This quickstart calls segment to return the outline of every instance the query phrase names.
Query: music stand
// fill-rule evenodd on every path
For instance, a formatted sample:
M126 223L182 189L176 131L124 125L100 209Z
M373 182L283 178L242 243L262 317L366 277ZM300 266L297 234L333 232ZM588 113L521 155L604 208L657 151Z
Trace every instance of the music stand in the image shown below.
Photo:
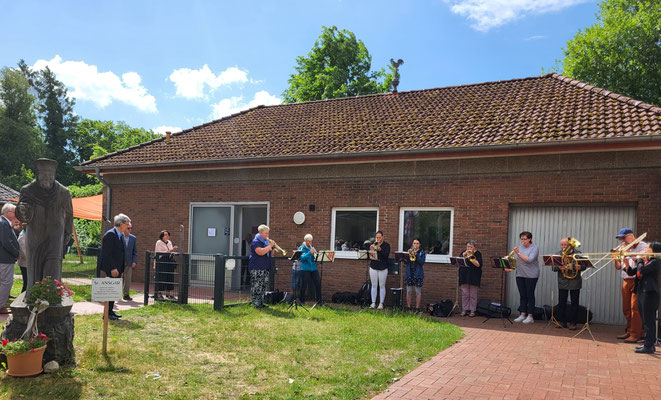
M503 258L493 257L492 260L492 268L499 269L501 270L500 291L500 306L503 306L504 302L504 289L505 273L514 270L511 268L511 264L507 258ZM505 320L506 320L513 324L513 321L507 316L502 313L500 313L501 319L504 328L506 327ZM489 314L483 322L483 323L487 321L492 318Z
M590 308L590 289L586 284L587 298L586 317L586 321L583 327L571 339L575 338L585 331L589 333L593 341L593 342L597 343L591 331L590 326L590 314L589 316ZM586 271L590 268L595 268L595 266L589 258L578 255L574 257L577 262L581 268L580 274ZM596 270L595 273L592 273L583 280L586 282L600 270Z
M323 270L322 266L324 262L334 262L335 251L329 250L323 251L317 251L315 255L315 262L318 263L318 267L320 272L320 287L321 289L321 284L323 280ZM318 302L314 302L316 303L311 307L311 310L315 308L318 304ZM321 292L319 296L321 299Z
M361 260L369 260L369 256L368 251L364 250L359 250L357 251L358 255L358 259Z
M399 268L400 282L400 288L391 288L391 294L395 290L399 289L401 291L400 298L400 304L393 304L393 309L396 307L403 309L403 297L404 293L403 286L403 282L402 265L410 260L410 254L407 252L395 252L395 258L398 263Z
M309 311L305 306L301 304L298 298L296 288L297 286L295 282L294 286L293 295L293 299L288 309L288 311L292 312L292 309L298 310L299 306L309 312ZM293 262L299 260L301 255L302 255L302 251L298 250L295 250L291 256L292 257L288 259ZM301 285L303 284L302 280L302 276L301 279ZM300 271L299 269L299 273L300 275Z
M543 263L545 266L558 267L563 267L562 259L562 255L547 255L543 257ZM555 304L554 296L555 290L551 289L551 316L547 323L547 327L552 323L558 327L563 327L561 323L557 320L554 314L554 310Z
M450 264L456 268L456 283L455 298L455 302L453 307L449 315L450 315L454 312L455 308L459 311L459 305L458 307L459 297L459 268L468 267L464 258L462 257L450 257Z

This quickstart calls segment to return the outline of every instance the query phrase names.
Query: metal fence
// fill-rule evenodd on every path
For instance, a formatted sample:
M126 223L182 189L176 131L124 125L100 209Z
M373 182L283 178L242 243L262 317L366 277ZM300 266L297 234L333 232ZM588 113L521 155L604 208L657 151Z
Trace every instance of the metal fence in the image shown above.
M145 258L144 303L146 305L156 302L172 302L180 304L196 304L207 305L218 311L228 305L244 304L250 302L250 279L248 271L248 257L242 256L228 256L220 254L155 253L147 250ZM278 259L273 258L271 271L270 290L273 290L275 269Z
M68 281L72 281L78 284L91 284L91 279L97 276L97 257L99 252L99 248L91 247L80 247L80 254L77 249L73 246L65 256L62 263L62 279Z

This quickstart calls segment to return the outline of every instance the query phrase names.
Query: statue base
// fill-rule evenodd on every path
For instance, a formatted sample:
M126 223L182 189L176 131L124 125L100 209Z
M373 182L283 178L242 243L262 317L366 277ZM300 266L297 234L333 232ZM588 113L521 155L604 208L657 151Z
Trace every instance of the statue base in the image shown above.
M49 338L43 359L44 364L54 360L61 365L75 365L75 353L73 344L74 332L74 319L71 310L74 302L70 297L66 297L61 304L49 307L37 316L37 329ZM2 339L13 340L20 337L26 329L30 315L27 304L24 303L25 292L17 297L11 304L11 314L5 324L1 337Z

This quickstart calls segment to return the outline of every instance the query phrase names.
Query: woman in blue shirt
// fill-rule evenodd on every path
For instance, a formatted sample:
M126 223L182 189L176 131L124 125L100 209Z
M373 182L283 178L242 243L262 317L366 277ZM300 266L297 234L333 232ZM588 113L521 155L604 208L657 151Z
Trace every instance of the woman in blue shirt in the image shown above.
M271 266L271 252L275 246L275 242L269 240L270 227L261 224L258 228L258 233L251 242L250 255L248 267L250 273L252 305L257 308L264 307L264 297L268 283Z
M419 239L413 239L412 248L408 251L415 255L415 260L407 262L406 274L407 306L410 310L411 306L412 294L415 289L416 295L416 310L420 310L421 294L421 288L423 284L424 274L423 268L426 258L425 252L420 247L420 243Z
M305 304L306 290L310 285L314 285L316 302L319 306L323 305L321 294L321 282L315 259L317 251L312 245L313 236L310 234L306 234L303 242L299 249L302 253L300 257L300 271L302 278L302 284L300 294L300 300L301 304Z

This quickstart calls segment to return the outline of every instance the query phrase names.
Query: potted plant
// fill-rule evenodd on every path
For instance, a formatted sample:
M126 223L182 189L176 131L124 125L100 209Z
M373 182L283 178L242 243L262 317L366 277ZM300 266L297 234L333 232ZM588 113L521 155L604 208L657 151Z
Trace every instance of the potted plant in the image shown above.
M38 331L37 325L38 315L49 307L62 303L63 298L72 296L73 292L63 283L50 277L46 277L30 288L29 293L25 301L30 312L27 328L20 338L12 340L3 340L0 352L7 357L7 373L12 376L32 376L41 373L42 369L43 356L48 339L44 333Z
M11 376L24 377L37 375L43 371L42 365L43 355L48 339L42 332L33 337L26 339L16 339L12 341L3 340L0 350L7 358L7 374Z

